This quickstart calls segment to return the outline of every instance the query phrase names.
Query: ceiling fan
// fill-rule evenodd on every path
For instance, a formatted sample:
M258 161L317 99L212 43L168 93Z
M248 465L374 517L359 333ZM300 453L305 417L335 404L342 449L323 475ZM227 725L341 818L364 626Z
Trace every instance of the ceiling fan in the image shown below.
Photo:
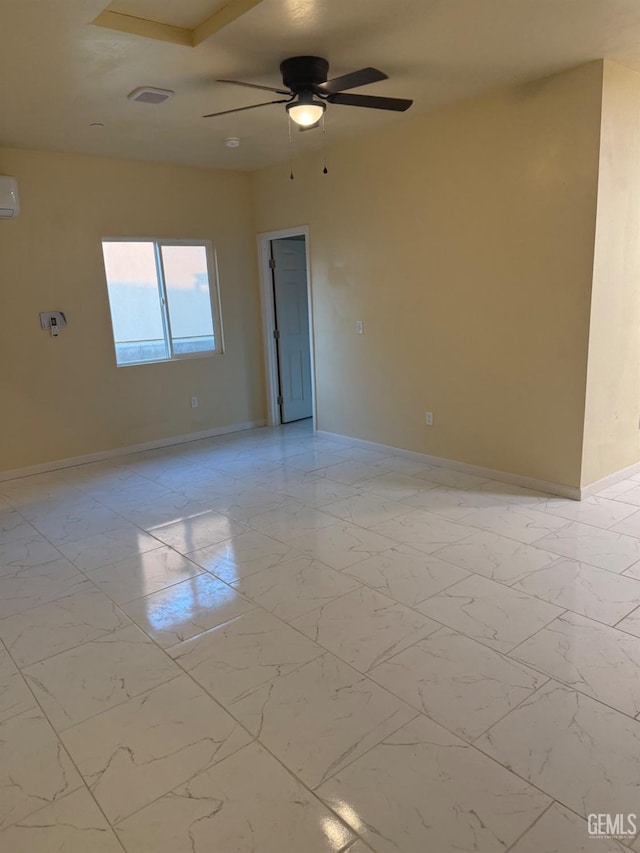
M284 60L280 66L284 89L232 80L218 80L218 82L267 91L287 96L284 98L206 115L205 118L220 116L274 104L286 104L287 115L303 129L314 127L322 117L328 103L382 110L405 111L412 105L413 100L348 93L344 91L387 79L388 75L377 69L369 67L332 79L328 80L329 62L323 58L310 56L300 56Z

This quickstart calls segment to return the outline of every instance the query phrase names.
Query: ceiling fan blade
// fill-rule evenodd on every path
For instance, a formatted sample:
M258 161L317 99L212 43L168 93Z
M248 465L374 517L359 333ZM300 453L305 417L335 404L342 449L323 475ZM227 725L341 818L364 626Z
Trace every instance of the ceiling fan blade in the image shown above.
M383 80L388 79L388 75L377 69L368 67L333 79L318 85L318 90L327 94L331 94L358 87Z
M287 89L277 88L256 84L239 81L223 79L218 79L216 82L236 85L249 88L273 92L275 93L289 95L292 93Z
M204 115L203 118L215 117L239 112L249 110L268 105L285 103L289 103L289 99L283 99L281 100L275 100L252 105L244 107L227 110L211 114Z
M375 109L398 111L405 111L413 104L413 100L396 98L343 93L330 94L327 100L331 103Z

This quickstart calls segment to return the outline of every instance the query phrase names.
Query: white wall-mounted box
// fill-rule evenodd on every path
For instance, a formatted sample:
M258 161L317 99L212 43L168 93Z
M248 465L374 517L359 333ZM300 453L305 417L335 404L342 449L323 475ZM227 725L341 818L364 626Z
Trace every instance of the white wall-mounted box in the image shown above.
M20 210L17 182L15 178L6 176L0 176L0 218L11 218L17 216Z

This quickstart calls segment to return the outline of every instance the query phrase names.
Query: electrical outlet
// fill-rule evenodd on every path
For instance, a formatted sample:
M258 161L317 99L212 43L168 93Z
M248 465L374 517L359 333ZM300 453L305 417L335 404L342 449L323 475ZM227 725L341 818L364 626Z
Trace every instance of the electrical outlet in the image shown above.
M196 396L192 396L191 399L191 408L197 408L198 406L198 397Z
M433 413L431 412L426 412L425 415L425 423L428 427L433 425Z
M356 330L357 334L362 335L364 332L364 325L362 320L357 320L356 323Z

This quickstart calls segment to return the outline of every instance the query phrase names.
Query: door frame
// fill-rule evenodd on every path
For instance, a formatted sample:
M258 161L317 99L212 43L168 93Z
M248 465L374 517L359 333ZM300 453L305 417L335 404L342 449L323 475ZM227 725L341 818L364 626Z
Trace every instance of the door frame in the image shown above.
M308 225L276 230L257 234L258 250L258 259L262 316L263 338L267 402L267 426L281 426L280 409L277 401L279 388L276 342L273 333L275 326L275 310L273 293L272 272L269 263L271 256L271 241L304 235L306 260L310 354L312 407L313 430L317 430L316 409L315 344L309 238L309 230Z

